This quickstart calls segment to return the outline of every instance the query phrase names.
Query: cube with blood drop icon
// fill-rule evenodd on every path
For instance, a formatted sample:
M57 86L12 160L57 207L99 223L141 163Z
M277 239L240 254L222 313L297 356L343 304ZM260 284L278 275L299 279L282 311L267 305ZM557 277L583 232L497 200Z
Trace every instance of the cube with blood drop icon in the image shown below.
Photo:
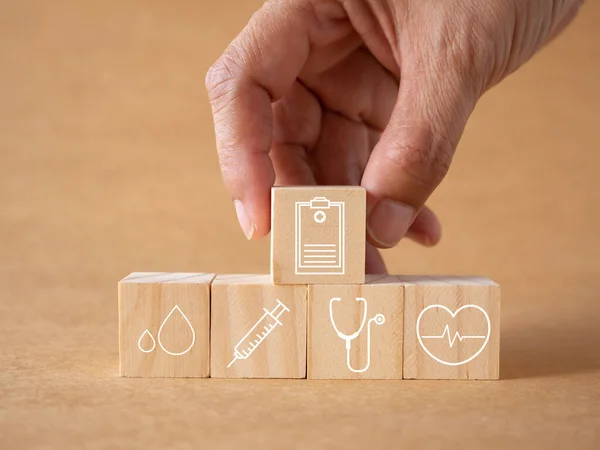
M215 275L199 273L133 273L119 282L119 333L120 375L127 377L208 377L210 373L209 347L210 325L210 285Z

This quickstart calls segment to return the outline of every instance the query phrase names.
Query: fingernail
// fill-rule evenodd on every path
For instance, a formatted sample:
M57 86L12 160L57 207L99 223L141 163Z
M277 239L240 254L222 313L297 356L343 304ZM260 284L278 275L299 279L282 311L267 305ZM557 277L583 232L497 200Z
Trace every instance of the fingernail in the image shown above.
M246 212L244 206L242 202L238 200L234 200L235 209L239 223L247 239L251 240L254 234L256 227Z
M411 206L385 198L376 205L370 214L367 223L367 229L370 237L382 247L394 247L406 234L415 216L415 210Z

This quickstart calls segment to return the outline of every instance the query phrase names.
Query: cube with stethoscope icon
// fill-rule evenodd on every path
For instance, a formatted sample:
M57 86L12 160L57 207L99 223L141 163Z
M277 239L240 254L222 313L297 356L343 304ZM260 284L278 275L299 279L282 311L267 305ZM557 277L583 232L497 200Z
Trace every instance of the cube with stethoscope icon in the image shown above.
M404 289L397 277L388 275L368 275L365 280L365 284L317 284L309 286L308 331L307 347L308 351L307 378L312 379L402 379Z
M325 197L316 197L309 201L299 201L295 203L295 274L316 275L345 274L345 206L344 202L330 200Z
M371 364L371 328L372 324L381 325L385 324L385 316L379 313L372 317L367 322L368 308L368 304L365 298L358 297L354 300L363 304L363 310L362 319L358 328L354 333L350 334L342 333L338 328L335 321L333 310L333 306L334 302L339 302L342 298L331 298L329 302L329 316L331 324L337 335L341 339L345 341L346 355L346 362L348 370L354 373L362 373L368 370ZM353 367L351 362L352 342L361 335L364 330L367 334L367 351L366 362L364 366L360 368ZM365 330L366 323L366 332Z

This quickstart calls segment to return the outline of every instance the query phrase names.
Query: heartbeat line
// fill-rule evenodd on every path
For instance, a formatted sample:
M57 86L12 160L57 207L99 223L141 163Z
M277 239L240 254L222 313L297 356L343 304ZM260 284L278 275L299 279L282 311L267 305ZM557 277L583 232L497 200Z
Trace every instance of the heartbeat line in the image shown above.
M475 335L467 335L461 336L458 331L457 331L452 338L450 335L449 325L447 324L444 329L443 333L438 336L421 336L422 339L442 339L445 337L447 337L450 348L452 348L455 343L457 339L461 342L466 339L485 339L487 336Z

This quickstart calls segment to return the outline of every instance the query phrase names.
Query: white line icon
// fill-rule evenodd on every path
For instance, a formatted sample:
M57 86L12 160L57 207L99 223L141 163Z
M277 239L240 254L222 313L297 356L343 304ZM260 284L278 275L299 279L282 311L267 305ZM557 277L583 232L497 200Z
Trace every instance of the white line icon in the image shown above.
M453 312L445 306L435 304L427 307L422 310L418 317L416 324L417 337L420 344L424 351L433 359L442 364L450 366L457 366L465 364L477 357L484 349L489 341L491 332L491 322L487 313L484 309L477 305L470 304L462 306ZM446 324L443 331L440 335L421 335L420 327L422 318L425 312L435 308L439 308L449 313L452 318L456 317L458 313L466 309L472 308L481 312L485 318L488 332L484 335L463 335L457 330L455 334L451 337L449 324ZM447 338L450 349L458 342L462 342L465 340L473 340L478 339L483 341L481 347L470 357L458 362L449 362L434 355L427 347L423 341L430 339L438 340Z
M487 337L484 335L467 335L461 336L458 330L452 338L450 332L450 328L448 324L447 324L442 334L438 336L433 335L431 336L421 336L422 339L443 339L447 336L449 347L452 348L457 340L461 342L466 339L484 339Z
M344 274L345 270L345 203L331 201L324 197L316 197L308 202L295 202L295 273L309 275L327 275Z
M277 298L277 305L270 311L263 307L264 313L248 332L241 338L234 348L234 359L228 364L227 368L231 367L235 361L240 360L247 359L253 352L270 334L278 325L283 326L279 318L285 311L291 310Z
M183 312L177 304L165 318L159 329L158 336L158 342L162 350L168 354L174 356L178 356L186 354L193 346L195 342L196 335L194 330L190 322L187 317ZM190 344L184 351L178 352L171 352L166 349L163 344L161 338L163 329L168 320L177 310L189 326L192 333L192 340Z
M138 340L138 348L144 353L149 353L153 351L156 347L156 342L153 336L149 331L147 328L140 336ZM146 349L142 348L142 341L144 337L146 335L151 339L152 345L150 349Z
M166 353L172 356L180 356L189 352L195 343L196 335L194 329L189 320L178 305L175 305L167 315L160 326L158 333L158 342L161 349ZM192 336L190 345L184 350L180 352L172 352L166 349L162 342L162 335L165 324L166 324L171 316L176 312L180 314L190 328ZM145 353L149 353L155 350L156 346L156 340L150 331L147 328L141 335L137 343L139 350ZM151 349L144 349L142 346L142 341L145 335L150 337L152 344Z
M371 327L372 323L379 325L385 324L385 316L382 314L378 314L369 319L367 326L367 363L362 369L354 369L351 364L350 358L351 348L351 341L357 338L361 333L364 328L367 316L367 300L363 298L357 297L355 300L364 304L363 313L363 318L359 327L355 333L347 335L340 332L336 325L333 314L333 303L336 302L341 301L341 298L331 298L329 304L329 312L331 324L339 338L345 341L346 353L346 361L348 369L352 372L357 373L363 373L369 369L371 361Z

